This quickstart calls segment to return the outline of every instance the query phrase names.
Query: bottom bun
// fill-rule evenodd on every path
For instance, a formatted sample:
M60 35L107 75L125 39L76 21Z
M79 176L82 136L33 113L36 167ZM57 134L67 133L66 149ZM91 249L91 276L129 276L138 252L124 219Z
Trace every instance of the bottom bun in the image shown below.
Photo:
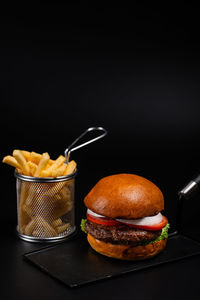
M92 235L88 234L87 238L89 243L94 250L99 253L106 256L118 259L125 260L142 260L150 258L156 255L162 251L165 247L167 242L167 239L161 240L157 242L154 243L141 246L123 245L108 243L99 240L94 238Z

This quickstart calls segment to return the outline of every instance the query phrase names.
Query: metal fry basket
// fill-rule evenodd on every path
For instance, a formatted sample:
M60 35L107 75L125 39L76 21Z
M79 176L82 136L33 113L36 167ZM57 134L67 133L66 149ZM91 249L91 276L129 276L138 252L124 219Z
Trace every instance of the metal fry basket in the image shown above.
M77 171L67 176L52 178L40 178L25 176L15 172L16 179L17 201L17 208L18 222L17 229L19 237L24 240L32 242L43 242L47 241L50 242L62 240L66 238L75 231L74 200L74 192L75 178Z
M16 172L15 171L17 196L17 210L18 220L17 231L20 238L30 242L51 242L65 239L74 232L76 228L75 223L75 207L74 203L75 181L77 170L74 173L66 176L56 177L32 177L23 175ZM75 139L72 143L65 151L66 162L68 165L71 152L79 149L104 137L108 132L102 127L90 127L83 132L79 137ZM77 145L82 138L94 131L100 133L95 137L86 141L81 144Z

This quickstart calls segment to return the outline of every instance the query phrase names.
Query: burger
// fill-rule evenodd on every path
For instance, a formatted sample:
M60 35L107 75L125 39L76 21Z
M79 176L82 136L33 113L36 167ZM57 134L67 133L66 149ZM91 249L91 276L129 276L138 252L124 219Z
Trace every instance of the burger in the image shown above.
M143 177L131 174L118 174L102 178L92 189L85 198L84 202L87 208L87 219L81 221L81 228L87 235L88 242L95 251L103 255L114 258L124 260L141 260L150 258L158 254L165 248L167 241L169 224L167 218L160 213L164 208L164 198L162 193L156 185Z

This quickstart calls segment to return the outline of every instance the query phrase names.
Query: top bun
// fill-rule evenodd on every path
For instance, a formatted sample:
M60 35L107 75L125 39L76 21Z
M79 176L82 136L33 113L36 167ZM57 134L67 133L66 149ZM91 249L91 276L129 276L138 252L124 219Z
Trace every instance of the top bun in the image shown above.
M148 216L152 216L158 213L164 209L164 198L162 193L158 187L150 181L140 176L135 175L131 174L118 174L102 178L92 189L85 198L84 202L87 208L98 214L108 217L113 218L133 219L142 218Z

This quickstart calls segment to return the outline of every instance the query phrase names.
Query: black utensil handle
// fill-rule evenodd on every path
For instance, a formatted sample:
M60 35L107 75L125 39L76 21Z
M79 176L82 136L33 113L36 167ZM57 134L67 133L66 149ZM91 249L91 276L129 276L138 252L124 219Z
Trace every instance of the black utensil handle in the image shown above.
M185 199L189 199L194 196L200 192L200 176L199 174L193 179L180 191L178 192L179 196L183 196Z
M176 232L179 233L180 233L181 229L183 205L185 199L188 200L196 195L200 192L200 175L198 174L181 190L178 193L177 213L176 220Z

